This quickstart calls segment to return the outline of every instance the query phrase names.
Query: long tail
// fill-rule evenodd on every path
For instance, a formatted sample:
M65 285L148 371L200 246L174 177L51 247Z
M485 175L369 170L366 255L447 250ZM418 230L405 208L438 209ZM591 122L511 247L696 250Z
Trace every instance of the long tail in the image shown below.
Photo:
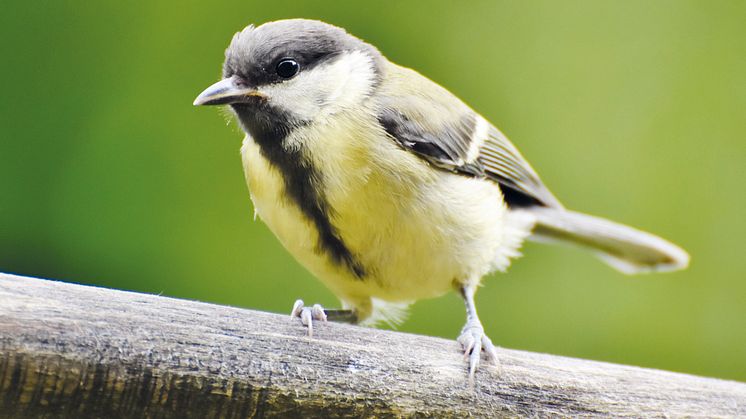
M600 218L558 208L534 208L518 210L528 212L535 217L536 223L532 234L529 238L538 241L548 241L575 244L591 249L605 262L614 268L626 274L650 272L672 271L687 268L690 256L681 248L657 236L623 225Z

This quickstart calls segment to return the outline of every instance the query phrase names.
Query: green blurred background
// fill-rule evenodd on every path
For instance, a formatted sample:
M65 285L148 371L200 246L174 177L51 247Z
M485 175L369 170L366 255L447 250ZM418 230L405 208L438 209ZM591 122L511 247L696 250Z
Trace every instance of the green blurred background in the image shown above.
M286 313L296 297L334 307L338 301L285 252L261 222L254 222L238 154L242 133L220 111L192 106L193 97L219 77L224 50L234 32L248 24L289 17L317 18L339 25L378 46L391 60L417 69L453 91L508 134L565 205L653 231L685 247L693 257L689 271L664 275L624 277L579 250L530 244L508 274L486 278L477 303L489 335L502 346L746 381L746 135L746 1L583 1L381 2L305 2L299 5L251 1L114 2L53 1L40 3L10 0L0 18L2 56L0 106L0 271L147 292ZM455 338L465 318L461 301L453 294L415 304L399 330Z

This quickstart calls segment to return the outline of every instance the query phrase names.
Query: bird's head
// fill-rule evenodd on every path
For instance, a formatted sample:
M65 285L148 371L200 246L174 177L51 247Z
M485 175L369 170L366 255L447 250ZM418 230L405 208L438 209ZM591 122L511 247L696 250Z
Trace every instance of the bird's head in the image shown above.
M319 21L299 19L270 22L257 27L252 25L235 34L226 52L223 67L223 79L209 87L196 98L194 105L230 105L244 129L253 136L262 135L266 131L285 130L291 127L306 124L356 105L372 94L381 77L383 57L374 47L347 33L342 29Z

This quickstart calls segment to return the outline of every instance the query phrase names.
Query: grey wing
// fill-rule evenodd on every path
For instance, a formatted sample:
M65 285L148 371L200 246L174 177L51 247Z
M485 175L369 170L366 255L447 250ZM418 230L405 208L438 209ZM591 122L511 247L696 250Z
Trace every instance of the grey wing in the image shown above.
M443 109L443 105L436 102L420 104L430 110L416 106L415 99L408 102L400 102L398 107L383 107L378 116L379 122L386 132L403 147L417 154L435 166L447 170L473 176L486 177L497 182L500 186L507 204L511 208L537 206L562 208L561 204L546 187L532 168L512 143L496 128L490 124L482 117L460 102L453 103L455 109Z

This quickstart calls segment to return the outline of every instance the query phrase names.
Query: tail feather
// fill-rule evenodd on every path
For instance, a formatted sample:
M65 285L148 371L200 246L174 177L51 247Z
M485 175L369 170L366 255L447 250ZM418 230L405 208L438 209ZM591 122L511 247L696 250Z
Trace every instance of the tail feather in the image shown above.
M531 213L536 221L534 229L530 238L537 241L547 241L569 243L589 248L595 251L602 260L614 268L626 274L650 272L672 271L687 268L690 256L681 248L657 236L604 219L562 209L541 207L519 210Z

